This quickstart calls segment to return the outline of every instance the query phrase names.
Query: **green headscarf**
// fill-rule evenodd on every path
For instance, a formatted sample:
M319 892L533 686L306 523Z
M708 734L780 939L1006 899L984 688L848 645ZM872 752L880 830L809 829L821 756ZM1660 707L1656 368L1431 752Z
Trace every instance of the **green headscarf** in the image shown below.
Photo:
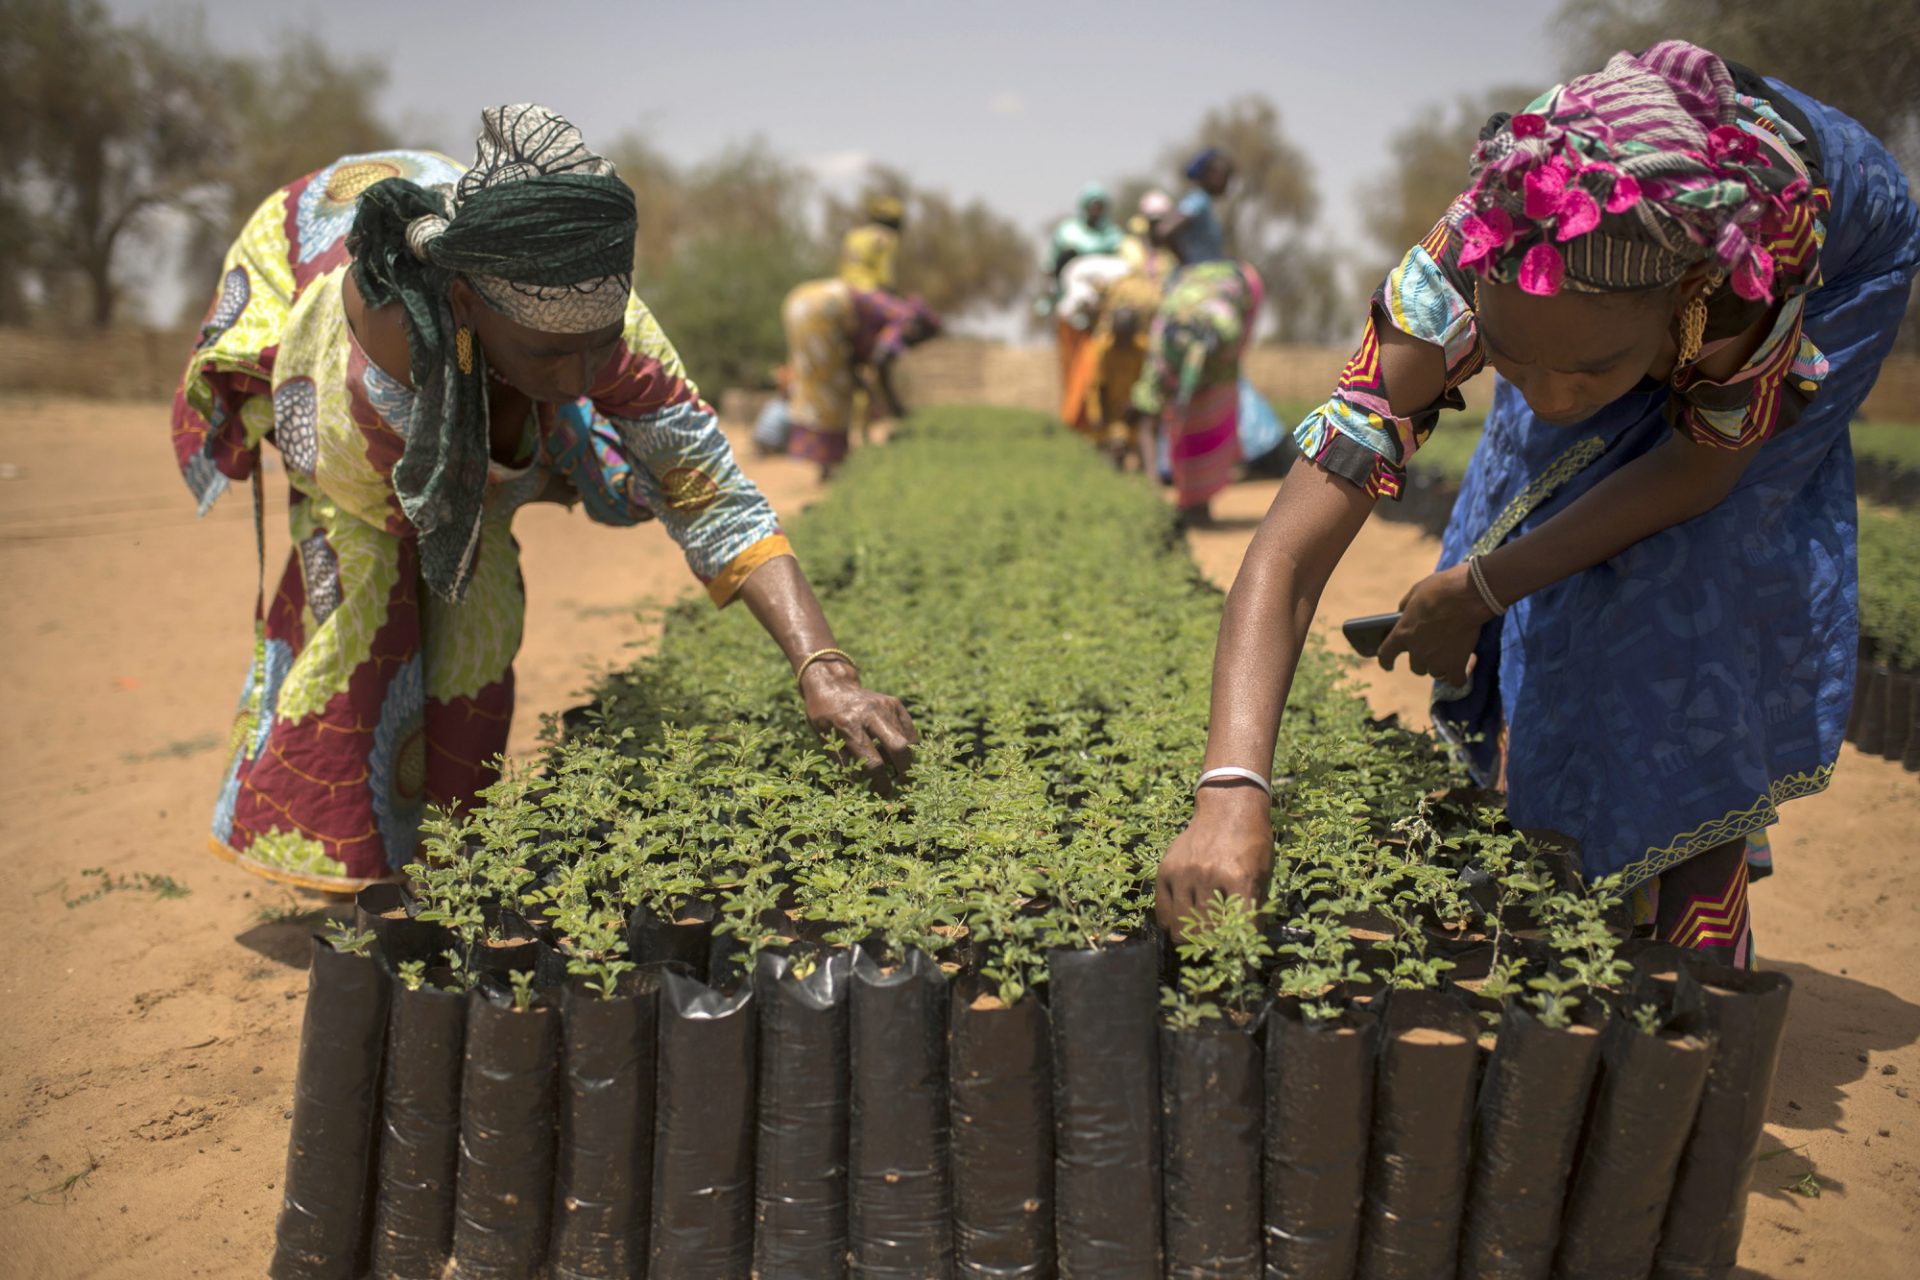
M369 307L398 302L403 309L415 400L404 451L392 477L403 512L418 531L421 574L435 594L456 603L464 593L476 552L489 463L489 423L484 354L473 343L469 369L461 369L448 289L455 276L465 277L492 306L517 322L542 332L583 333L619 322L626 312L636 221L634 197L605 159L586 149L573 125L546 108L523 104L487 109L475 164L455 189L425 187L398 177L374 185L363 194L348 241L359 291Z

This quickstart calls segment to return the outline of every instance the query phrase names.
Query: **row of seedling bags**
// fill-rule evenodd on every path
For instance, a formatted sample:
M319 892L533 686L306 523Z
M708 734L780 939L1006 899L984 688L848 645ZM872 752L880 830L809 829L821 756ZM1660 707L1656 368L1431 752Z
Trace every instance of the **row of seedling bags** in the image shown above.
M1413 1280L1459 1277L1699 1278L1731 1274L1789 996L1785 977L1705 966L1669 946L1640 952L1632 997L1556 1030L1512 1002L1491 1026L1462 991L1399 991L1351 1001L1330 1021L1277 999L1251 1024L1174 1031L1159 1016L1164 947L1150 932L1097 949L1055 951L1045 996L1006 1007L918 952L893 965L872 950L760 954L747 975L706 968L707 931L635 917L629 939L644 964L611 998L544 978L543 943L476 959L485 972L469 993L397 980L398 963L439 954L444 932L366 904L359 915L376 940L358 950L315 938L273 1277L430 1280L823 1278L1236 1277Z
M1899 762L1910 772L1920 772L1920 672L1873 659L1863 643L1857 671L1855 694L1845 737L1864 753Z

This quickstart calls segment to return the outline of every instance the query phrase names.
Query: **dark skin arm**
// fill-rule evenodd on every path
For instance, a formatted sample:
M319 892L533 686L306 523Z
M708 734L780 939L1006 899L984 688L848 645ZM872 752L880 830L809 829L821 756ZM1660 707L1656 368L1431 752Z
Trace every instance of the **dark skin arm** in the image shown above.
M1292 472L1254 537L1227 600L1217 647L1206 768L1233 764L1268 774L1288 691L1325 583L1370 513L1372 501L1356 487L1311 465ZM1487 557L1482 565L1495 596L1505 604L1608 558L1641 539L1708 510L1730 492L1755 452L1717 450L1674 437L1632 462L1550 520ZM1211 784L1197 793L1194 819L1169 849L1158 872L1156 913L1161 924L1177 936L1184 918L1198 915L1218 890L1260 901L1273 863L1269 800L1254 784L1244 783ZM1461 568L1430 576L1408 593L1402 621L1382 648L1383 665L1404 651L1415 671L1461 677L1481 627L1490 616ZM1381 362L1396 415L1424 410L1445 391L1445 360L1438 349L1384 325L1379 328ZM1729 361L1736 367L1754 347L1741 340L1704 369L1713 377Z
M907 775L919 737L904 706L895 698L862 687L855 668L839 659L824 659L810 666L799 680L809 722L822 737L836 731L846 743L844 755L878 792L890 795L895 779ZM780 646L791 666L797 669L811 653L838 646L820 605L796 558L782 555L757 568L743 583L738 596Z
M890 792L895 779L904 777L911 765L917 733L904 706L897 699L862 687L856 670L843 660L825 659L810 667L799 682L809 723L821 736L837 732L845 743L844 754L878 791ZM796 670L814 651L838 647L817 598L795 558L781 555L756 568L742 584L738 593ZM366 308L350 272L343 288L348 323L369 359L404 384L411 385L409 347L398 306ZM504 462L512 461L534 400L512 386L492 381L488 387L493 456Z
M892 375L893 359L889 357L880 360L873 367L873 382L876 395L888 417L899 418L906 416L906 411L894 385Z

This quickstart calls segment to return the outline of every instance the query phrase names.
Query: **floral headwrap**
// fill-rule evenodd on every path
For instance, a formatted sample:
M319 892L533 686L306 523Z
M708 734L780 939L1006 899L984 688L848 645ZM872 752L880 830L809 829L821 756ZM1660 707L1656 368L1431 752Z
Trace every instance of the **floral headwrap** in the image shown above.
M1625 291L1672 285L1694 264L1713 261L1742 299L1765 302L1774 294L1774 260L1767 247L1811 200L1807 178L1772 161L1758 139L1734 123L1736 96L1731 74L1717 55L1683 41L1664 41L1637 55L1617 53L1602 70L1549 90L1519 115L1493 118L1472 155L1473 184L1455 207L1461 266L1534 294Z

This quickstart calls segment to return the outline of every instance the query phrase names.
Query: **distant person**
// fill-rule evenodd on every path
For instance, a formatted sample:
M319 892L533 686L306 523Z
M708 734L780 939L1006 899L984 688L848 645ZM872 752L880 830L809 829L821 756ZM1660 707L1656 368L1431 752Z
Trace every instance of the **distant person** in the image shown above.
M633 194L566 120L537 105L488 108L471 169L429 152L393 151L346 157L269 196L237 239L175 400L171 426L177 460L203 511L234 481L261 484L263 442L274 443L289 481L290 560L255 615L255 657L240 704L211 836L215 853L274 880L316 890L345 891L397 876L414 855L424 806L469 806L507 746L525 602L511 523L517 508L540 497L582 502L593 520L622 526L659 519L718 606L742 598L795 666L810 723L841 735L876 783L906 766L915 733L899 701L865 689L835 640L765 498L745 476L659 325L629 287L636 219Z
M752 435L757 454L763 457L786 454L790 440L792 423L789 399L792 381L791 368L785 364L774 367L772 371L774 390L756 418Z
M1123 467L1139 450L1137 422L1131 410L1133 389L1145 367L1150 329L1162 293L1158 281L1135 271L1113 282L1103 292L1099 317L1094 328L1089 376L1080 392L1086 433L1097 441L1117 465Z
M1224 259L1226 255L1224 232L1216 210L1216 202L1228 193L1235 170L1231 158L1219 148L1208 147L1197 154L1186 167L1185 174L1192 186L1173 211L1155 224L1155 239L1171 250L1183 267Z
M904 204L897 196L874 195L866 198L864 205L866 221L848 231L842 239L839 278L855 289L893 292L896 287L896 258L904 220Z
M908 349L936 335L940 327L939 317L918 298L903 298L878 290L859 290L839 278L807 282L793 288L783 304L782 318L788 344L791 379L788 403L791 420L789 454L816 462L825 480L849 453L856 391L870 392L888 417L902 417L906 411L892 383L893 362Z
M1071 299L1067 292L1075 277L1090 270L1085 265L1073 272L1068 271L1075 260L1097 258L1113 261L1091 269L1095 275L1117 263L1124 240L1124 230L1112 219L1110 197L1105 187L1095 181L1084 184L1079 194L1076 214L1058 222L1050 240L1047 268L1049 291L1037 309L1043 314L1053 315L1059 371L1059 380L1063 401L1074 379L1076 366L1084 359L1090 335L1092 307L1068 313L1076 300L1084 302L1092 295L1097 306L1097 293L1077 292ZM1074 420L1071 413L1063 413L1070 423Z
M1439 570L1411 587L1380 657L1435 678L1433 715L1482 785L1504 784L1514 825L1570 837L1590 881L1616 875L1651 935L1738 966L1753 962L1748 883L1766 864L1747 855L1789 799L1825 788L1839 754L1853 693L1858 625L1853 468L1848 427L1896 337L1920 260L1920 211L1888 149L1840 111L1687 42L1664 41L1548 91L1516 114L1491 118L1471 156L1472 183L1375 291L1361 344L1327 402L1298 427L1302 454L1252 543L1228 599L1219 641L1209 737L1204 774L1193 819L1160 866L1158 914L1171 927L1222 891L1262 900L1274 849L1266 781L1285 700L1323 586L1380 498L1400 495L1409 461L1467 379L1490 363L1498 375L1492 406L1445 535Z
M1175 204L1165 192L1152 190L1142 196L1135 215L1128 222L1120 253L1133 272L1152 282L1163 282L1179 263L1171 251L1157 245L1154 235L1154 225L1172 213Z
M1049 272L1056 279L1070 261L1082 255L1111 255L1120 252L1124 232L1111 215L1111 200L1106 188L1097 182L1087 182L1082 188L1077 199L1077 214L1061 220L1055 227L1050 243Z
M1118 254L1079 255L1066 264L1060 275L1060 291L1056 314L1063 369L1060 417L1074 430L1089 434L1093 429L1086 401L1088 387L1095 377L1098 362L1095 333L1109 286L1132 273L1127 261Z
M1261 277L1249 264L1232 261L1209 261L1186 267L1173 278L1153 319L1143 370L1132 392L1133 422L1143 443L1161 433L1166 440L1181 527L1203 526L1211 522L1210 501L1232 481L1241 452L1238 436L1241 356L1253 330L1263 296ZM1143 466L1157 470L1157 460L1143 455Z

